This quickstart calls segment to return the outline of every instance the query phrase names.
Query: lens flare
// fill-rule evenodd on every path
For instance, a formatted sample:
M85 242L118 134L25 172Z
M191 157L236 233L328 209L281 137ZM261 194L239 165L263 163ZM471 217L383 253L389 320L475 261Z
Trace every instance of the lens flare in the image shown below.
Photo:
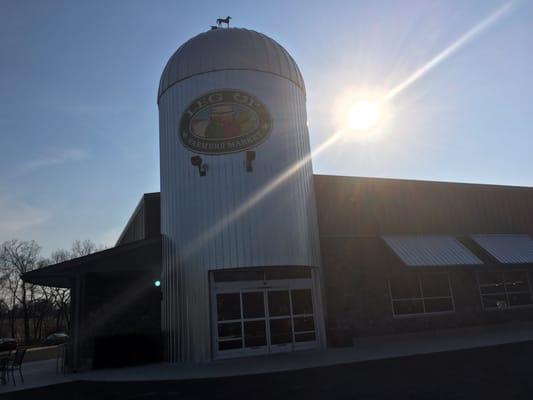
M484 31L506 14L514 5L514 0L503 4L503 5L468 31L425 64L418 69L407 78L388 92L386 96L386 100L390 100L395 97L431 70L465 45L478 35Z

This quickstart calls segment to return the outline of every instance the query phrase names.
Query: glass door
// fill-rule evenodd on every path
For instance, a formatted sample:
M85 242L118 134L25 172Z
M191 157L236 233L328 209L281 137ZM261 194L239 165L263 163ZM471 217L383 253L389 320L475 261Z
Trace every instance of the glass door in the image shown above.
M217 352L233 352L242 350L243 346L242 323L242 317L240 293L218 293L216 296L217 320Z
M266 327L264 291L260 290L261 291L241 291L243 314L244 348L252 352L263 353L267 351L267 332Z
M217 335L216 340L217 352L230 355L236 353L240 353L244 350L248 353L264 353L268 351L268 344L266 322L265 298L264 290L244 290L239 292L219 293L216 296L217 318Z
M302 289L292 289L291 292L292 316L294 333L294 343L296 348L306 348L315 347L317 343L316 336L316 332L313 303L312 298L312 292L310 288L306 288Z
M270 344L270 352L288 351L292 350L293 338L293 328L292 324L290 294L288 289L267 289L268 303L269 328Z
M217 356L228 357L247 354L262 354L270 352L284 352L299 349L317 347L317 338L313 303L312 290L309 286L294 283L288 287L250 288L228 287L224 290L215 292L216 321L214 344Z

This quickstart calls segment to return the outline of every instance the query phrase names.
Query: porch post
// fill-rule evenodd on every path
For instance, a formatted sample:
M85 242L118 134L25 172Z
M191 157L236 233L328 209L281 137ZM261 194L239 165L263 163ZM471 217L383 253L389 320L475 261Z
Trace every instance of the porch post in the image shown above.
M72 370L75 371L79 368L80 364L80 338L81 314L81 292L82 286L81 277L80 273L76 273L74 279L73 292L71 298L72 303L71 308L72 334Z

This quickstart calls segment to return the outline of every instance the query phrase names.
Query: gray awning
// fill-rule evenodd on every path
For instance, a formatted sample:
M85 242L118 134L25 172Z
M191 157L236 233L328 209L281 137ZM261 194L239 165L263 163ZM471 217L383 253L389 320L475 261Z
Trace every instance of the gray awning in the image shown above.
M471 235L472 239L501 263L533 263L533 239L531 236L522 234L490 234L486 235Z
M149 239L139 240L94 253L88 255L38 269L23 274L22 279L26 282L45 286L70 288L73 284L76 274L95 273L105 274L114 273L131 273L137 271L153 270L160 271L161 267L161 251L162 241L161 236Z
M442 266L465 265L479 265L483 263L461 243L454 236L440 235L397 235L393 236L384 236L383 239L399 258L408 266Z

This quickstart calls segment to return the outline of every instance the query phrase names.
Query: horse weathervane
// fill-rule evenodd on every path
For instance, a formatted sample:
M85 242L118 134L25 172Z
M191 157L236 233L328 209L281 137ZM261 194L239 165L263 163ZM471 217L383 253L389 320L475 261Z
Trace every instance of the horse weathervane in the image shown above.
M226 24L226 27L229 28L230 19L231 21L232 17L230 16L225 17L227 18L218 18L216 21L218 27L222 27L222 24Z

